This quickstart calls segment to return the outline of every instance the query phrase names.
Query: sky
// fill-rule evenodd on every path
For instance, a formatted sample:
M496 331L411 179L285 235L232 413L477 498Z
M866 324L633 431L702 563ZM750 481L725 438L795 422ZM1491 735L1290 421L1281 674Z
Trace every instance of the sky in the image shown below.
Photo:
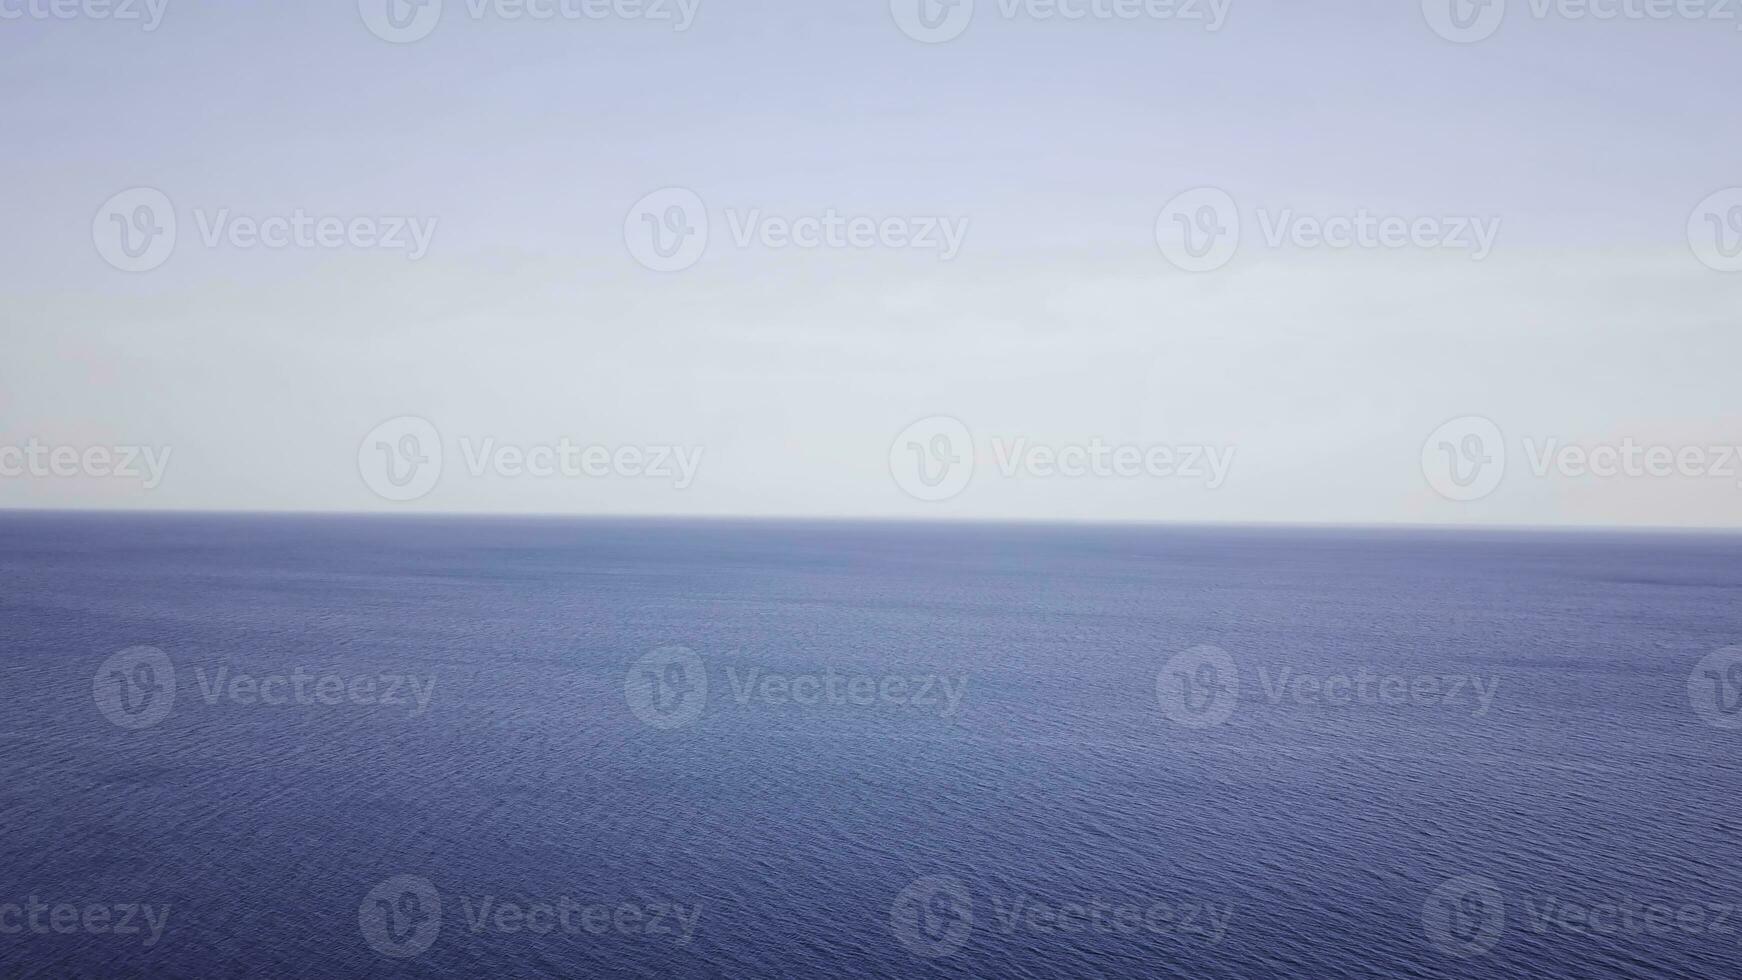
M1623 1L1346 0L1329 4L1226 0L840 0L810 4L753 0L373 0L247 5L177 0L0 0L0 473L0 507L1058 520L1736 527L1742 524L1742 131L1734 86L1742 13L1726 3Z

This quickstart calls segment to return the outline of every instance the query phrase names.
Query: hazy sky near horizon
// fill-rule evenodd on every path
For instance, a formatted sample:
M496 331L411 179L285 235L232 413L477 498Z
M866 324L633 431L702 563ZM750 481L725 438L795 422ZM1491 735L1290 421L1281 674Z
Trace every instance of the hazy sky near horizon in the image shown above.
M1734 82L1742 20L1583 17L1512 0L1492 37L1465 44L1438 36L1416 0L1314 4L1230 0L1224 23L1103 15L1125 0L1063 0L1081 19L1047 18L1045 1L979 0L959 37L925 44L900 28L915 1L661 3L689 26L635 16L527 18L509 1L447 0L427 37L395 44L379 13L386 0L257 5L163 0L156 29L45 0L0 0L0 221L0 506L1241 521L1742 526L1742 411L1742 270L1742 132ZM1415 230L1404 245L1320 246L1314 233L1389 220ZM331 231L264 248L247 228L303 216ZM1184 252L1165 233L1180 227L1239 244L1225 262ZM788 245L782 221L840 218L838 241ZM109 473L132 446L163 464L156 478ZM1192 196L1200 187L1225 193L1240 230ZM1061 476L1036 445L1088 469ZM660 254L669 241L698 243L699 253Z

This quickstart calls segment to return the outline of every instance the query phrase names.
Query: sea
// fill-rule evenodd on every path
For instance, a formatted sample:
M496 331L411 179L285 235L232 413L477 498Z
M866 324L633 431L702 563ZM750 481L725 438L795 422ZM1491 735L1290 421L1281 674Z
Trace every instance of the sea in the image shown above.
M1742 921L1742 537L1693 533L11 512L0 515L0 969L5 977L1277 977L1736 977Z

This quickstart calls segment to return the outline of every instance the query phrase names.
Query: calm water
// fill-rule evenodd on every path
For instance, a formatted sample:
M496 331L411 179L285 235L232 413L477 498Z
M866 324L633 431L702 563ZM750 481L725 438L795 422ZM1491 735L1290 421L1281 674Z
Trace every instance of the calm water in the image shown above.
M1719 650L1742 641L1742 539L1688 536L617 522L0 515L0 973L11 975L804 976L1665 976L1734 975L1742 939L1742 734L1741 669Z

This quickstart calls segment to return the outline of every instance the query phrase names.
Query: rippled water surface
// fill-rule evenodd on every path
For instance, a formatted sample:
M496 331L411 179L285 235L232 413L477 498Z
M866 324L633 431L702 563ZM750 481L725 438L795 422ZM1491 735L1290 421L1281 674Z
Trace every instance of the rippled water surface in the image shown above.
M9 975L754 976L1733 976L1742 947L1742 737L1742 672L1721 650L1742 641L1742 552L1735 537L1355 531L16 514L0 516L0 967ZM134 905L148 906L161 929L115 930Z

